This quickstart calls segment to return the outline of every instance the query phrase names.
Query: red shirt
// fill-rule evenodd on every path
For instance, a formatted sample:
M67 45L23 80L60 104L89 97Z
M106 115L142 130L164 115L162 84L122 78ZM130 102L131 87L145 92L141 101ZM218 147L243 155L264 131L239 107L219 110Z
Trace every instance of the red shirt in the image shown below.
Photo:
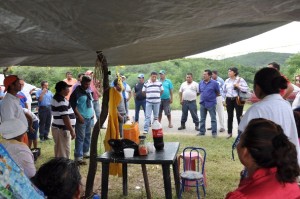
M252 177L247 178L240 181L239 187L235 191L227 193L226 199L265 199L300 199L300 190L298 185L296 182L292 183L288 183L282 184L276 179L276 174L277 168L263 168L256 170Z

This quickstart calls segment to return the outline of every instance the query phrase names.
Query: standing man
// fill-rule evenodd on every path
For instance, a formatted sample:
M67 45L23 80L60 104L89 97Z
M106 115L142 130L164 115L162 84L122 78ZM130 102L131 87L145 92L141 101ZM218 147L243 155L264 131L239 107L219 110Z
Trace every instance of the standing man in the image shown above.
M135 86L134 88L134 92L135 108L135 122L137 122L139 121L139 117L140 107L142 107L144 111L144 115L145 114L146 106L146 97L142 92L142 91L144 84L144 74L139 74L138 77L138 82Z
M129 101L131 97L131 88L126 82L126 76L123 75L121 76L124 89L123 93L124 91L124 94L125 98L124 98L126 110L126 115L128 116L129 105Z
M20 82L21 86L22 84L24 85L22 89L21 90L25 95L27 99L26 103L29 111L31 111L31 107L32 99L31 95L32 93L36 88L35 86L27 83L23 80L21 78Z
M83 76L82 78L81 85L76 88L73 92L70 97L70 103L75 113L76 117L75 134L76 132L75 145L74 156L76 161L81 165L85 165L87 163L82 158L88 158L89 156L91 129L93 122L94 114L93 103L93 99L89 89L92 79L88 76Z
M51 111L51 103L53 96L52 92L49 89L48 91L48 86L49 86L47 81L42 81L41 83L41 87L42 89L37 91L36 94L36 96L38 100L38 112L40 121L39 124L40 139L41 141L50 140L50 139L48 136L50 130L51 122L51 116L52 118Z
M65 82L69 85L71 86L70 89L72 91L74 86L77 82L77 81L76 79L72 77L72 73L70 72L66 72L66 79L62 80ZM65 97L68 101L70 98L71 92L69 92L67 96Z
M293 92L294 88L290 81L286 78L288 77L285 77L282 73L281 75L286 79L287 79L288 83L287 88L285 89L280 89L280 94L282 97L282 98L286 100L290 95ZM280 71L280 65L278 63L274 62L271 63L270 64L269 62L268 67L273 68L279 71Z
M186 76L186 81L181 84L179 91L180 103L182 106L182 110L181 125L178 129L178 130L182 130L186 128L185 123L187 120L188 116L188 112L189 110L191 114L195 125L195 130L197 131L201 130L199 128L199 119L197 115L197 110L196 99L198 94L199 96L199 90L198 83L194 82L192 73L187 73Z
M142 91L145 96L146 94L146 115L144 127L144 134L148 134L149 128L150 127L152 111L153 111L154 119L155 120L159 119L158 118L159 108L161 100L161 93L162 95L164 89L161 82L157 80L157 72L152 72L151 75L150 79L144 84Z
M216 111L218 115L220 126L220 132L224 132L225 131L224 120L224 109L223 102L226 100L223 100L223 89L224 81L220 76L219 78L217 70L213 70L215 71L212 71L212 79L216 81L219 85L220 93L222 95L217 96L217 100ZM210 129L207 130L211 130L211 127Z
M160 83L161 81L164 89L162 96L161 94L161 100L159 112L159 122L161 122L162 116L162 112L164 111L166 116L167 116L169 124L168 126L169 128L173 128L173 126L171 120L171 111L170 104L172 104L173 100L173 85L171 81L172 80L166 79L165 72L166 74L165 70L160 70L159 75L160 73Z
M205 125L206 121L207 111L209 112L211 119L212 134L213 138L217 138L217 132L216 111L216 106L217 102L216 99L220 94L219 84L214 80L211 79L212 74L211 70L205 70L203 74L203 80L199 83L200 103L200 133L196 135L201 135L199 136L205 135L206 130Z
M70 105L69 101L66 98L70 92L71 85L68 85L65 81L61 81L55 84L55 88L56 92L52 100L51 105L52 113L53 117L52 128L51 128L54 141L55 144L54 149L55 157L61 157L70 158L70 154L71 138L72 140L76 137L75 135L74 126L75 128L76 118L74 112Z
M100 118L100 102L99 100L101 96L101 94L99 90L100 86L100 82L97 80L93 79L93 72L91 70L87 70L89 71L86 71L85 75L89 76L91 79L90 88L92 93L93 101L93 106L94 110L97 120Z

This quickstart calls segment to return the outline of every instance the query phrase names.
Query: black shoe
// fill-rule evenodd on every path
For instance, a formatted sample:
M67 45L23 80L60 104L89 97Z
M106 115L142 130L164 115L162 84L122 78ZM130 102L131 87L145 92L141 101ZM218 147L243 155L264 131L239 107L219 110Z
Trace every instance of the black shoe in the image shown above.
M53 140L51 138L47 137L45 137L44 140Z
M46 140L42 137L41 139L40 137L40 141L43 142Z
M197 126L195 126L195 130L198 131L200 131L200 128Z
M210 128L207 128L207 130L212 130L211 126Z
M228 134L227 140L228 138L229 140L232 136L232 134Z
M177 129L180 130L186 129L186 127L185 126L181 126Z
M199 133L195 136L205 136L205 133Z

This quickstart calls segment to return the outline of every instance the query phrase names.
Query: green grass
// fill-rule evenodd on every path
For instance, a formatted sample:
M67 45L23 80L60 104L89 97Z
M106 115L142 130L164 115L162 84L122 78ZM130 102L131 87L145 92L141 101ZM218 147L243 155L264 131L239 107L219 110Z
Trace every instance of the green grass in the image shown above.
M239 180L239 173L243 167L238 160L234 161L231 160L231 147L233 139L228 140L223 137L221 137L214 139L210 136L198 137L194 135L176 134L168 134L164 136L165 142L180 142L180 147L179 152L180 154L185 146L197 146L204 147L207 152L206 172L208 183L206 199L215 199L224 198L226 194L237 187ZM146 198L146 194L140 165L128 165L128 178L129 182L128 187L128 196L124 197L122 194L122 178L110 176L109 187L109 198ZM147 165L147 169L148 173L152 198L164 198L164 188L162 176L162 168L158 165ZM37 168L39 168L41 164L53 157L53 141L48 141L38 144L42 149L42 154L36 163ZM100 193L101 181L101 165L99 162L94 185L94 191ZM187 191L183 194L183 198L196 198L196 193L194 189ZM83 166L80 168L83 179L83 184L85 184L88 168L88 166ZM104 146L99 143L103 143L99 140L98 148L99 148L99 154L104 151ZM176 198L174 187L173 172L171 172L172 179L173 197ZM153 142L151 137L149 135L146 142ZM72 140L72 150L74 149L74 143ZM100 137L104 139L104 134ZM71 157L73 157L73 152L72 152ZM182 164L180 168L182 171Z

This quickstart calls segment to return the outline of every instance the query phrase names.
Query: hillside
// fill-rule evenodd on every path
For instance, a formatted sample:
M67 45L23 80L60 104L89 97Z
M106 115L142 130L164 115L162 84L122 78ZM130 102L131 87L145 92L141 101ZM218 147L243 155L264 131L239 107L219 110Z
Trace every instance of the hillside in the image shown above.
M259 67L266 66L268 63L272 62L276 62L283 66L286 60L293 54L288 53L284 53L264 52L254 52L256 53L251 53L244 55L224 59L224 61L229 62L235 63L239 65L250 66L255 66Z

